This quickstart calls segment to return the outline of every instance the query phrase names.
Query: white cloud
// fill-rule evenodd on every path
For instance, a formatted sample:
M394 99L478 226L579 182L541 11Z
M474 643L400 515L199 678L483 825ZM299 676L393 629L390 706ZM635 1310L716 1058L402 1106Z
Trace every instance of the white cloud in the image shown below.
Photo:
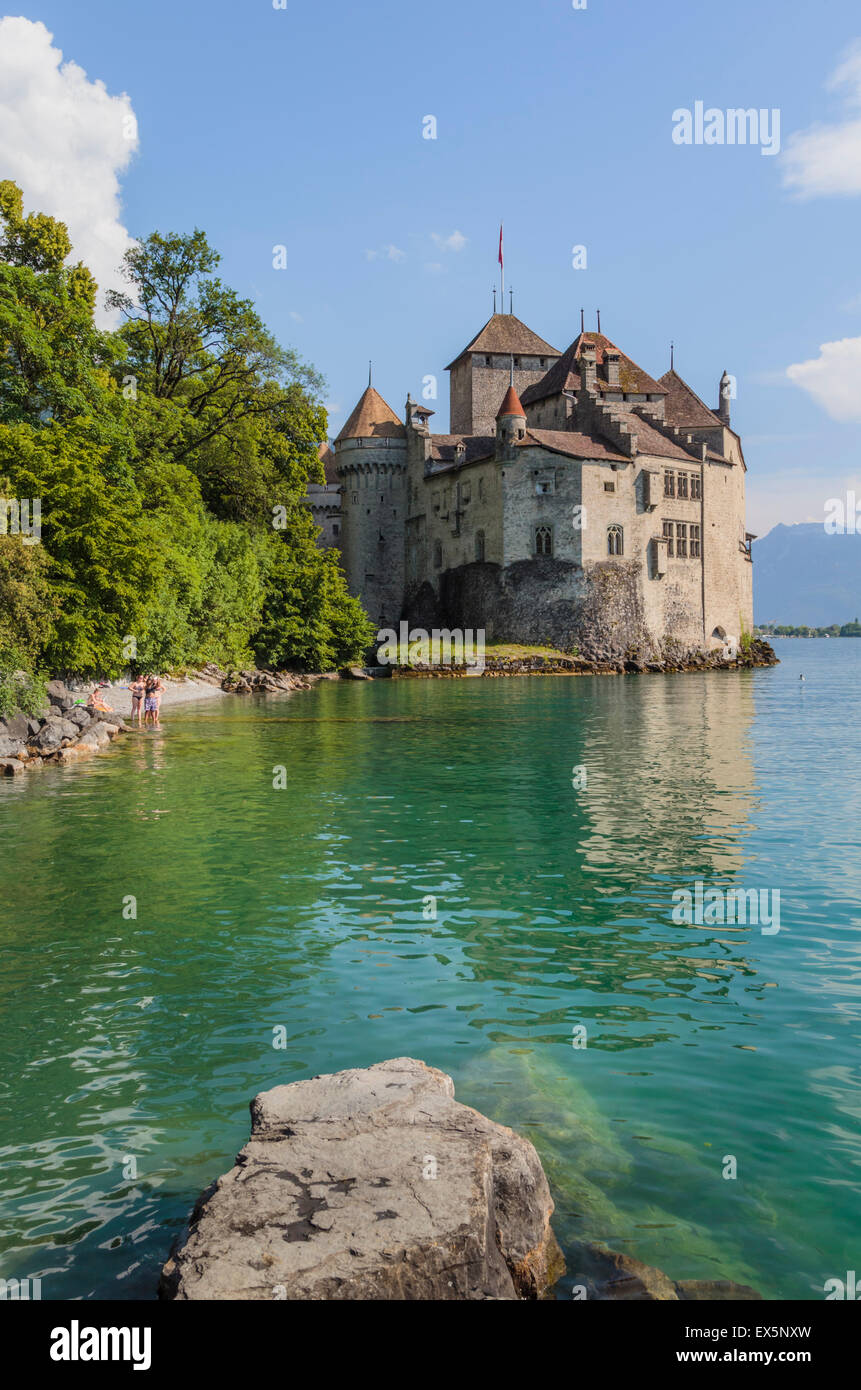
M367 260L372 261L380 259L387 259L391 261L398 262L403 261L406 257L406 253L396 246L392 244L388 244L377 250L366 250L365 254Z
M861 422L861 338L846 338L841 340L822 344L819 350L819 357L787 367L786 376L793 384L802 388L823 408L832 419L843 422Z
M25 212L44 212L66 223L73 246L73 261L82 260L93 273L99 285L97 320L104 326L111 320L102 307L104 291L121 283L116 269L132 241L121 220L119 175L125 170L138 146L136 119L129 96L111 96L102 81L90 81L83 69L72 61L62 62L62 52L53 45L53 37L43 23L8 17L0 19L0 170L23 189Z
M828 89L842 94L846 107L846 119L832 124L818 124L791 137L783 158L783 183L801 197L861 194L861 41L851 47L828 81Z
M454 230L449 236L445 237L437 233L431 233L431 238L440 250L459 252L467 245L467 239L459 230Z

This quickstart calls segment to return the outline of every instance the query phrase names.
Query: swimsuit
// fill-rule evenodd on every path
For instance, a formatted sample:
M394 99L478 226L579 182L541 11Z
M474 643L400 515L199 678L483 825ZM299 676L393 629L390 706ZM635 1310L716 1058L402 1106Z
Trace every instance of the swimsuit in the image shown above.
M155 696L147 695L145 699L145 712L158 712L158 702Z

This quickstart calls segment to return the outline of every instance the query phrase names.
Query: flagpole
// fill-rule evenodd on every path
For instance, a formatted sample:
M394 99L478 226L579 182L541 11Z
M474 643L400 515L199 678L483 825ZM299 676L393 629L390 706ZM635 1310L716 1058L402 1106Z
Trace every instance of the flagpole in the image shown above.
M501 223L500 228L499 259L501 275L501 311L504 315L504 294L505 290L504 273L504 254L503 231L503 223Z

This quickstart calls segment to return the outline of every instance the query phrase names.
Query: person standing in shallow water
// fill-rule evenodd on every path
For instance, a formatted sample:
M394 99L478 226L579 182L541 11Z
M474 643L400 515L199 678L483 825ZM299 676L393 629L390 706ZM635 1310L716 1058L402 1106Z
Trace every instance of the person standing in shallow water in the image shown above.
M160 727L159 717L161 697L166 688L158 675L152 675L147 678L145 685L144 710L144 724L151 723L156 728Z
M139 726L143 718L143 708L146 691L146 684L142 675L137 675L132 680L129 687L132 697L131 722L137 719Z

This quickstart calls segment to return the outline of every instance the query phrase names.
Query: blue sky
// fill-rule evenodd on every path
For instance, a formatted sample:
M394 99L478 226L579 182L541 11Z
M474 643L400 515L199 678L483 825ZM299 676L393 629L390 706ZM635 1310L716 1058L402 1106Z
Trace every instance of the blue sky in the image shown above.
M666 369L673 338L678 370L711 405L724 367L738 379L733 419L746 441L750 529L763 534L777 521L821 520L826 499L861 484L861 60L858 0L810 4L795 0L724 0L721 4L594 0L576 11L569 0L438 0L425 6L385 0L288 0L283 11L267 0L36 0L4 12L46 25L56 49L87 73L71 83L44 72L44 52L17 57L18 28L0 61L0 161L45 211L65 173L70 227L80 248L100 229L98 160L103 159L108 223L111 179L119 179L118 235L203 227L223 256L223 278L256 301L270 328L325 374L335 434L366 383L368 358L374 358L374 382L396 411L429 373L440 381L436 429L447 429L447 364L489 317L500 219L505 221L506 273L517 315L560 350L577 334L581 305L627 353L656 376ZM700 100L708 107L779 108L782 151L767 157L758 146L674 144L673 113ZM138 141L118 155L115 140L75 120L78 100L101 125L119 107L86 85L97 81L135 113ZM16 133L3 116L17 96L17 62L33 113ZM574 245L587 246L588 270L572 269ZM287 247L286 270L272 268L275 245ZM91 206L71 209L80 189L93 188ZM437 139L421 136L426 115L437 118Z

